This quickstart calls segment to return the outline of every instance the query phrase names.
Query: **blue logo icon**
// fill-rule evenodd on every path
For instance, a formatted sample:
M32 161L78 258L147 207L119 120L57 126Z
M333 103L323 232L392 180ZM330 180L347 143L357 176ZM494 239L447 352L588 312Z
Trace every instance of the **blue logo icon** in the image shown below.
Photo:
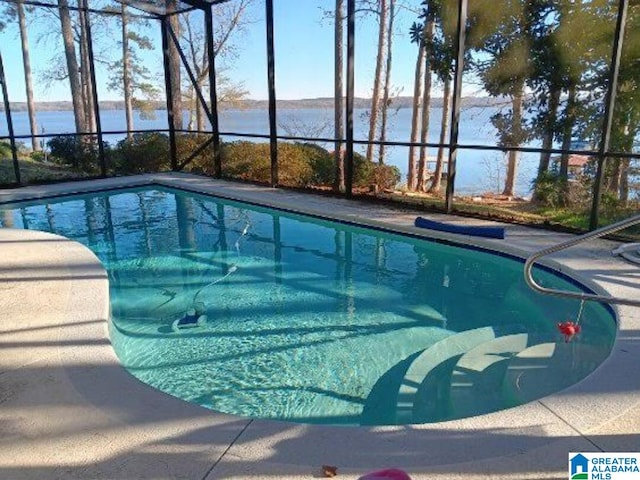
M589 459L582 454L578 453L570 459L570 480L589 480Z

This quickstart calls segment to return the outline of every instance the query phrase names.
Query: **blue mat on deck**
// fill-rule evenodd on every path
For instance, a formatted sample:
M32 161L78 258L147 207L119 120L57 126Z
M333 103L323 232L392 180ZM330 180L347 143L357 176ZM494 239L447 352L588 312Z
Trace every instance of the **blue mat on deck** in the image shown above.
M465 226L448 224L426 219L422 217L417 217L414 223L416 227L425 228L445 232L490 238L505 239L505 231L503 227L477 226Z

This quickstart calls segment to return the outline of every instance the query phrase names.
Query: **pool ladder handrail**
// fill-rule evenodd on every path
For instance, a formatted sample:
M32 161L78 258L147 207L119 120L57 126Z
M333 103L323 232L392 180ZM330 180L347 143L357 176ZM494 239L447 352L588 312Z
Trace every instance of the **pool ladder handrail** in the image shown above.
M546 294L563 297L573 298L581 300L590 300L605 303L626 305L633 306L640 306L640 300L622 298L582 292L574 292L549 288L541 286L533 279L532 272L532 268L536 261L543 257L571 247L592 239L598 238L606 235L640 223L640 214L576 237L572 239L552 246L534 253L525 260L524 273L525 281L532 289L541 293Z

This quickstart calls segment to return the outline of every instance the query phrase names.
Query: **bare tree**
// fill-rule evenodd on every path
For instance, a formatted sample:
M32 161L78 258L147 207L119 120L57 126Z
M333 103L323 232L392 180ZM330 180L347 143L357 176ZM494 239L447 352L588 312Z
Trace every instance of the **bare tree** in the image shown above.
M429 192L436 194L438 194L442 186L443 169L444 163L445 149L444 145L447 139L449 124L449 117L451 102L451 78L446 77L444 81L443 104L442 108L441 127L439 141L439 146L437 154L435 167Z
M415 70L414 81L414 87L412 109L412 118L410 140L412 144L418 142L418 133L420 125L420 109L422 102L423 88L423 82L426 53L424 38L426 31L426 22L423 27L414 23L412 28L421 32L418 39L418 51ZM413 191L416 189L417 181L417 169L416 146L410 146L409 150L408 167L407 186L408 190Z
M388 115L388 108L391 102L390 95L391 72L392 66L392 49L393 29L395 14L395 4L394 0L391 0L389 7L389 16L387 32L387 46L384 83L381 114L380 141L382 142L386 142L386 134ZM379 158L378 160L380 164L384 164L385 147L384 143L381 143L379 147Z
M516 150L510 150L507 155L508 156L507 169L505 180L505 187L503 191L503 195L510 196L514 196L515 192L515 182L517 175L517 169L520 156L520 152ZM524 96L524 84L521 89L515 90L512 96L512 111L514 128L518 131L514 137L518 138L523 135L519 133L522 123L523 102Z
M79 68L76 56L74 37L68 2L67 0L58 0L59 11L66 63L67 67L67 71L71 92L75 123L76 132L83 132L86 124L81 83L79 75Z
M382 75L385 52L386 32L388 7L387 0L379 0L378 7L379 14L378 17L379 21L378 40L376 60L376 64L370 114L369 119L369 124L368 143L366 151L366 157L368 161L373 161L373 156L374 146L371 142L375 141L375 135L377 127L378 115L380 108L380 93L382 81Z
M133 117L133 94L131 76L130 74L131 70L129 39L129 19L126 4L121 4L121 19L122 49L122 64L123 72L122 76L123 84L123 93L127 133L127 137L130 141L133 137L131 132L134 128Z
M432 80L429 56L426 59L427 65L424 79L420 137L420 142L424 144L428 139L428 134L430 122L431 98ZM427 165L427 147L421 145L419 150L418 171L416 189L419 191L424 191L426 187ZM433 36L434 27L434 23L431 19L427 21L426 27L425 38L428 39Z
M238 54L236 42L237 34L243 32L245 28L251 21L247 16L248 9L253 4L253 0L238 0L232 3L216 6L215 13L215 23L213 43L213 55L216 61L216 74L218 99L219 103L236 103L248 94L241 82L234 82L223 73L227 70L226 62L235 59ZM208 82L209 69L207 43L203 29L198 26L189 12L182 16L182 33L181 37L187 46L187 59L196 79L199 88L203 90ZM189 87L187 97L190 102L190 124L195 125L197 130L204 130L205 115L202 105L197 99L193 87Z
M34 99L29 44L24 6L21 0L17 2L16 7L19 25L24 70L27 106L31 134L34 135L38 133L36 118ZM41 146L37 138L32 137L32 147L33 151L41 151Z
M160 89L154 80L152 74L140 58L138 52L142 50L154 50L150 39L141 33L139 29L134 29L133 26L145 26L146 22L129 13L127 7L123 4L120 9L121 29L121 47L122 57L109 64L111 74L107 85L110 90L122 93L124 101L125 115L128 139L132 138L131 132L134 128L134 120L133 111L139 111L141 118L155 119L155 114L153 102L160 96Z
M87 14L83 8L78 9L78 21L80 33L79 37L80 55L80 75L82 88L85 123L85 132L96 132L96 123L94 105L93 86L90 69L91 69L87 31ZM78 0L78 7L81 7L81 2ZM86 3L88 7L88 0Z
M170 38L168 51L169 63L170 86L172 95L172 102L171 109L173 113L173 128L179 130L183 130L183 114L181 84L181 60L176 46ZM180 34L180 24L178 16L175 12L179 9L179 0L166 0L166 10L168 14L168 25L173 31L178 39Z

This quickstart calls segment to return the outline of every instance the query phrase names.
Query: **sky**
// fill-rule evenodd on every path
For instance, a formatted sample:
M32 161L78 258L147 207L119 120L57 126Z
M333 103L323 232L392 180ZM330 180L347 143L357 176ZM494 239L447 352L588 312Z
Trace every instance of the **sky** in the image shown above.
M274 0L276 95L281 99L333 97L333 67L334 38L333 19L323 13L334 8L335 0ZM234 34L233 39L237 56L233 61L229 61L225 73L235 82L242 83L250 99L267 99L267 73L264 0L255 0L244 19L249 22L242 31ZM45 71L64 65L58 21L50 17L43 18L40 8L34 13L28 13L28 20L36 101L70 100L68 81L57 81L44 85ZM407 8L398 8L394 38L392 80L393 90L399 95L412 95L417 46L409 41L409 28L416 19L420 0L403 0ZM371 97L377 41L377 19L372 15L359 15L356 24L356 67L355 84L356 96ZM121 98L121 94L107 89L109 70L106 59L115 60L118 54L119 21L111 19L107 30L93 22L97 68L98 95L101 100L115 100ZM3 56L11 101L25 101L24 77L17 22L13 20L0 35L0 51ZM150 37L155 48L141 57L142 63L155 73L157 84L163 87L160 29L156 21L151 26L140 31Z

